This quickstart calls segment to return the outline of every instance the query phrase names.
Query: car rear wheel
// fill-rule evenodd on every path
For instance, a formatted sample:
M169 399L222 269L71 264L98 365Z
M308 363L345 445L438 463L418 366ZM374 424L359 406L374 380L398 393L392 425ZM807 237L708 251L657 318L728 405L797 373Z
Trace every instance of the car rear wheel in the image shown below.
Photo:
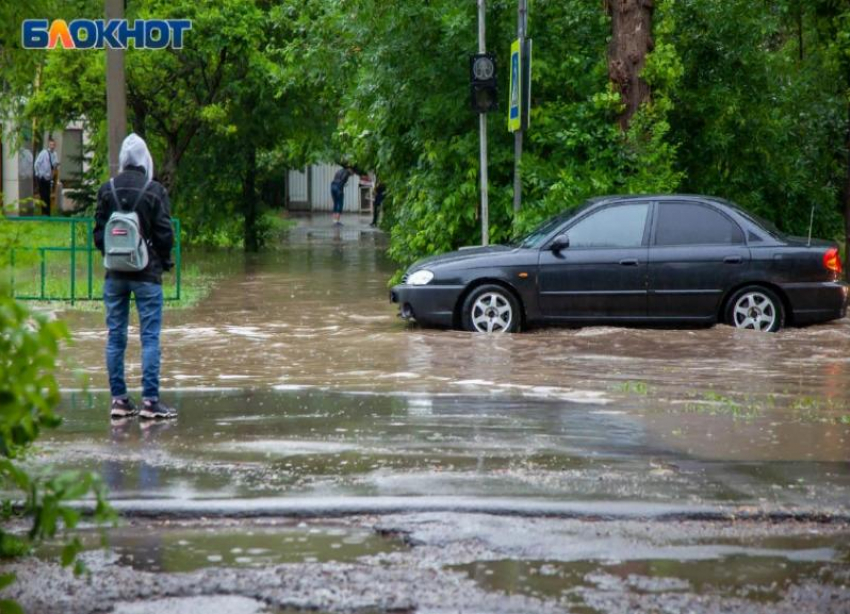
M494 285L483 285L473 290L466 298L462 307L462 323L464 329L471 332L492 333L519 332L521 315L518 301L510 291L500 286Z
M762 332L776 332L783 327L785 319L784 307L780 298L772 291L766 288L758 286L748 286L735 293L729 302L727 308L726 319L729 324L737 328Z

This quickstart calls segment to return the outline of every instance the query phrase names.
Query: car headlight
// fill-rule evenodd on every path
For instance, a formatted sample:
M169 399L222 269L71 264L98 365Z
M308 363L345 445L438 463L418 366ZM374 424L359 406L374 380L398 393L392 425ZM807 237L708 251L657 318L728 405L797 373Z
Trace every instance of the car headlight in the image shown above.
M407 281L408 284L417 286L421 285L425 285L432 281L434 277L434 273L426 269L422 269L415 272L410 275Z

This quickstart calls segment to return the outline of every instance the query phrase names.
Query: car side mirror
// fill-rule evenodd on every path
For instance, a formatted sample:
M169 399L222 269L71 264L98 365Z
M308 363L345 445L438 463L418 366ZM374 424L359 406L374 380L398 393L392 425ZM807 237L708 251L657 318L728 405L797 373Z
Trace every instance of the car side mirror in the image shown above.
M561 252L569 247L570 243L568 234L564 233L565 234L561 234L554 238L550 245L550 250L555 253Z

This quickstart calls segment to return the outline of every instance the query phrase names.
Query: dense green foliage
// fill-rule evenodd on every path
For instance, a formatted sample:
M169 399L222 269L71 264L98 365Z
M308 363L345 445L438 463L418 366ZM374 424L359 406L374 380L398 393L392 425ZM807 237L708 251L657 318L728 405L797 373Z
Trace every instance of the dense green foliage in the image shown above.
M624 135L615 122L621 102L608 83L606 49L611 23L597 2L531 2L530 33L534 40L533 111L523 159L523 211L515 218L510 207L513 151L502 113L490 117L491 161L491 237L497 241L515 236L543 217L575 206L587 197L604 194L688 191L728 197L772 220L788 232L805 233L812 206L816 206L815 233L831 238L841 238L842 188L846 170L847 93L846 50L838 24L847 25L847 13L828 0L813 6L796 0L768 5L740 0L665 0L655 4L653 48L644 73L653 95ZM423 255L480 240L476 215L478 198L477 119L467 108L465 56L475 48L475 7L448 2L386 4L363 0L355 4L370 18L356 19L348 29L363 49L357 62L358 74L344 102L348 111L341 132L363 136L362 155L387 178L393 198L389 222L393 257L405 264ZM487 46L499 50L503 66L515 28L515 2L491 2ZM800 30L808 48L803 54L799 49Z
M477 116L468 109L468 56L478 48L475 2L395 0L226 0L221 2L138 0L128 4L128 16L189 17L195 23L183 51L127 53L128 102L131 126L149 140L190 241L232 245L236 236L251 250L262 245L263 211L281 195L283 170L319 160L347 160L376 171L389 188L384 227L391 232L391 253L402 265L430 253L480 241ZM529 35L534 39L533 108L523 161L523 210L515 216L512 207L513 140L506 130L505 110L489 116L491 241L508 241L547 215L573 207L589 196L610 193L689 191L728 197L795 233L805 233L812 207L816 207L815 233L840 240L847 170L850 81L850 9L843 0L779 0L767 4L740 0L660 0L654 3L653 48L643 74L653 93L625 133L616 122L622 103L609 82L607 52L612 26L602 2L530 0ZM52 127L82 115L94 131L95 166L103 177L104 140L103 53L57 52L27 55L26 68L10 71L5 86L22 88L28 69L41 78L20 95L29 100L25 116ZM502 96L508 98L508 50L516 28L516 1L492 0L488 3L488 47L498 53ZM62 5L63 18L100 15L101 5L94 0L77 0ZM20 20L22 9L8 18Z
M182 220L186 242L225 246L243 245L252 252L274 237L278 226L269 206L280 198L286 168L328 154L327 140L335 124L337 96L324 61L338 52L334 49L305 56L299 44L300 37L316 35L307 25L321 23L325 4L290 1L272 3L253 0L228 0L221 2L142 0L128 4L127 18L189 18L194 22L183 49L155 52L130 50L126 55L128 127L145 138L156 161L157 177L170 189L174 214ZM59 50L28 53L41 59L38 87L29 88L24 116L56 129L73 119L83 119L94 137L90 154L91 168L81 200L91 203L94 191L107 176L107 151L105 113L105 52L99 51L82 52ZM100 16L102 1L80 0L53 12L67 19ZM314 69L305 70L311 61Z
M94 520L107 521L114 517L106 501L105 488L99 478L88 472L70 471L57 473L49 469L34 471L21 466L28 452L43 430L56 428L62 420L55 410L61 396L55 374L62 361L61 356L70 341L67 328L64 323L33 312L11 298L4 280L0 278L0 486L4 495L0 499L0 561L26 554L33 545L76 527L82 513L66 504L92 494L95 499ZM30 236L0 218L0 268L6 269L11 248ZM66 540L61 557L62 565L75 565L75 571L82 571L82 564L75 559L82 546L77 538ZM9 522L29 520L29 531L24 533L9 530ZM0 612L18 612L17 605L7 600L0 600ZM13 574L0 574L0 590L15 580Z
M0 560L19 556L27 552L31 545L56 536L59 531L75 529L82 514L65 503L93 493L96 498L95 519L102 520L110 518L111 512L105 501L105 491L101 481L92 474L81 472L36 472L24 470L20 464L27 451L43 429L55 428L61 420L54 410L60 395L55 373L61 349L69 338L65 324L30 312L4 292L0 292L0 480L4 494L0 507ZM62 551L62 565L72 565L81 547L79 540L75 538L69 541ZM7 530L7 522L26 517L32 521L28 533L20 535ZM14 575L0 575L0 589L13 581ZM0 611L16 611L14 604L0 600ZM77 571L83 569L78 561Z
M684 145L680 150L680 162L687 176L682 188L699 193L715 193L731 199L769 219L788 231L804 235L809 223L811 206L817 206L815 232L836 239L841 229L839 203L846 170L847 95L850 84L843 75L833 39L824 29L817 2L754 3L747 0L728 0L722 4L710 0L676 0L677 21L688 26L674 31L673 42L680 51L685 70L672 118L673 139Z
M422 255L479 241L478 202L478 117L468 110L468 53L476 48L476 17L474 5L459 5L449 0L427 3L401 3L392 7L364 0L348 29L364 50L359 58L357 78L344 101L347 113L341 130L359 136L358 160L366 159L388 183L393 198L391 255L404 264ZM505 112L489 116L491 241L505 241L546 216L578 204L585 198L603 193L668 191L676 188L681 177L674 167L676 148L665 141L669 103L666 92L677 82L678 60L669 45L660 45L652 70L660 92L655 104L645 109L628 134L622 134L616 122L620 100L609 88L605 53L609 24L600 6L579 0L534 4L533 112L523 162L524 210L515 220L512 205L513 139L507 132ZM515 32L515 3L491 2L488 47L507 51ZM501 92L508 92L507 70L501 70Z

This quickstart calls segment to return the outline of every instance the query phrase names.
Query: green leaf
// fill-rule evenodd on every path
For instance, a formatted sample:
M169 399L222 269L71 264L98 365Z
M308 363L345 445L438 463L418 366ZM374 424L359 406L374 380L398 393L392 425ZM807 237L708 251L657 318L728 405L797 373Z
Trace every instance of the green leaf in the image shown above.
M8 573L4 574L0 574L0 590L4 589L14 583L16 579L16 574L12 573Z
M0 600L0 614L25 614L23 609L17 602L10 600Z
M79 538L73 538L69 543L64 546L61 552L61 565L64 567L71 565L75 560L77 556L82 550L82 545Z

